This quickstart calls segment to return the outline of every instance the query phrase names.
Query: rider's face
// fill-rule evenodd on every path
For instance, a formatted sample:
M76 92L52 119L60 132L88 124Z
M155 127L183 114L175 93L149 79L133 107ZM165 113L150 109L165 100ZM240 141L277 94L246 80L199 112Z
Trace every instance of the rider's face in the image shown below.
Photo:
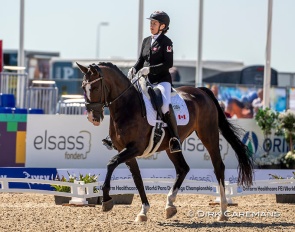
M150 23L150 28L151 34L155 35L156 34L160 31L158 30L161 29L165 28L164 27L163 23L161 26L161 28L160 28L160 24L159 22L155 20L151 20Z

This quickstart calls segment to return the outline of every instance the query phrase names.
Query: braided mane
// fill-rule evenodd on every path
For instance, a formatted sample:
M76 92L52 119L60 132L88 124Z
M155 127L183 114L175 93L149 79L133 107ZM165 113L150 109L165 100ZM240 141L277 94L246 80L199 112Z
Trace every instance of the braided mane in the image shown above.
M127 76L122 72L122 70L117 67L117 66L110 62L99 62L98 64L99 66L103 66L108 67L117 71L117 72L125 77Z

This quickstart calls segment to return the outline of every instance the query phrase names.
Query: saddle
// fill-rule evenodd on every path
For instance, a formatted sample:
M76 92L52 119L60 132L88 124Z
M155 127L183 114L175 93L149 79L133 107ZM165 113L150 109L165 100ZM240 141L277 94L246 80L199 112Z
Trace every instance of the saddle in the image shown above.
M139 78L141 79L135 84L140 94L145 110L148 123L153 127L151 135L149 144L144 153L141 157L147 157L153 154L157 150L165 136L165 132L164 127L167 127L164 118L161 108L163 104L163 100L161 90L155 87L143 78ZM177 118L177 125L186 125L189 120L189 115L188 110L183 98L179 95L175 89L171 88L171 103L173 107L175 114Z

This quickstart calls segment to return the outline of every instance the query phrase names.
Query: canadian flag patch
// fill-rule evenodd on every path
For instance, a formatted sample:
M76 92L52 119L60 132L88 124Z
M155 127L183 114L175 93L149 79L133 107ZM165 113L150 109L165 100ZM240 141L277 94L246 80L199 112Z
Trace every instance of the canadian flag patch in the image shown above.
M172 52L172 46L167 46L167 52Z
M186 119L186 115L178 115L178 119Z

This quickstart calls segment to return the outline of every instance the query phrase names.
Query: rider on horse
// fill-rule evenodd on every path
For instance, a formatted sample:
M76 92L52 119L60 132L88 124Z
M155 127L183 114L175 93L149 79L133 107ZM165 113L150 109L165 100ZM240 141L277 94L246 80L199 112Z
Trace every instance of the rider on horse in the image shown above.
M167 124L169 133L171 137L169 144L171 153L178 152L182 150L177 128L177 124L173 108L171 104L171 94L172 78L169 70L173 65L173 42L165 35L169 28L170 19L166 12L160 11L154 11L148 19L151 20L150 25L151 36L145 38L143 41L140 55L134 67L131 67L128 73L128 78L131 79L137 72L139 76L147 77L147 81L155 88L157 88L161 91L163 103L161 108L163 115L163 121ZM112 143L108 137L102 141L107 147L112 148Z
M147 76L147 78L154 88L157 87L161 91L163 100L163 105L161 109L164 116L163 120L167 125L171 138L169 143L171 152L177 152L181 151L181 144L179 139L176 120L171 102L171 93L172 79L169 70L173 65L173 42L165 35L169 28L170 18L164 11L155 11L149 16L150 24L150 30L152 35L144 39L142 45L141 52L135 65L128 71L128 77L131 78L138 72L139 76Z

